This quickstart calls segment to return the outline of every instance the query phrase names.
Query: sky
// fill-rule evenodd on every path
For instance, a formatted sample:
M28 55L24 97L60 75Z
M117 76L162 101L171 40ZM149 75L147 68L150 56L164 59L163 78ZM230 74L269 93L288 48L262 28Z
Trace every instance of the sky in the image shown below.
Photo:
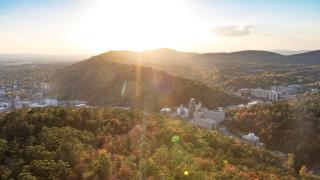
M96 54L111 50L129 50L140 51L161 48L170 48L182 51L203 52L227 52L252 49L257 50L272 50L276 49L293 50L313 50L320 49L320 0L314 0L175 0L0 0L0 53L66 54Z

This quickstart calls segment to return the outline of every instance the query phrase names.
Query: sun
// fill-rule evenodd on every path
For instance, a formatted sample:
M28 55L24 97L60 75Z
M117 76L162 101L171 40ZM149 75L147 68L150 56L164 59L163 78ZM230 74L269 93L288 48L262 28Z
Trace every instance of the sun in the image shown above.
M191 42L207 37L202 37L203 33L203 26L197 18L195 14L185 1L175 0L100 0L94 2L94 5L84 13L79 26L73 35L73 39L76 44L82 48L95 52L99 52L111 49L120 49L141 50L152 49L162 47L174 48Z

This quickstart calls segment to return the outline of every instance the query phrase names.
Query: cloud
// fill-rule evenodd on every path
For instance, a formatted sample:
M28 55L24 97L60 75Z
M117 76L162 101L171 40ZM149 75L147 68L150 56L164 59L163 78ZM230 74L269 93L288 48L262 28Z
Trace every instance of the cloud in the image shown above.
M212 29L212 32L216 34L216 35L228 37L241 36L247 35L251 33L253 28L253 26L251 25L231 25L227 26L224 26L216 27Z

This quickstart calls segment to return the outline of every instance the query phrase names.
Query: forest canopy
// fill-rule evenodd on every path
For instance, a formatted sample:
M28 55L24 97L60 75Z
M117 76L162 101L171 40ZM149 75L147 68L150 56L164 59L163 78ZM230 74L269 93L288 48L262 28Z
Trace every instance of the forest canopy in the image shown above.
M217 131L207 131L193 126L183 120L165 117L155 114L148 114L143 112L104 108L66 108L59 107L55 108L36 109L15 111L5 114L1 114L0 122L1 126L0 133L0 155L1 166L0 171L2 179L124 179L230 179L234 178L241 179L295 179L296 175L290 167L283 166L283 162L272 155L265 149L257 148L247 143L242 143L234 139L222 136Z

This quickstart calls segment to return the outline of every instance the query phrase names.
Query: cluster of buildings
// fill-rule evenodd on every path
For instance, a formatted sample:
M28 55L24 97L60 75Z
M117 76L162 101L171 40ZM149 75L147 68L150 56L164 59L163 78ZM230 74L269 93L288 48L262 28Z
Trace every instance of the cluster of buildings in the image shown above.
M230 134L230 132L225 128L227 127L222 127L218 128L218 124L225 120L225 113L224 109L220 107L217 109L212 110L204 106L202 106L201 101L197 103L195 98L190 98L189 102L187 107L182 105L178 106L180 107L175 107L176 111L168 107L165 107L160 110L160 114L166 115L180 117L188 121L196 126L197 126L208 129L217 129L221 132L225 134ZM258 136L257 136L253 133L249 133L246 135L240 135L236 136L246 141L254 144L258 146L264 146L264 144L260 142L260 140ZM249 103L247 104L249 105L244 105L225 107L228 109L244 107L250 107L260 103L263 103L263 101L253 101Z
M295 99L297 94L301 88L301 86L296 84L294 85L288 85L270 86L272 87L268 90L257 88L253 89L245 88L239 90L239 94L242 96L252 96L250 97L266 100L273 101L277 101L281 99L286 100L291 100Z
M57 104L57 100L48 98L46 99L42 97L52 90L52 85L50 84L41 82L41 83L36 82L30 80L30 84L22 83L25 82L18 78L18 80L13 80L9 82L3 82L1 83L0 94L0 112L4 112L8 111L12 109L20 109L24 107L35 107L56 106Z
M220 106L218 109L214 110L208 109L208 108L204 106L203 107L201 102L197 103L195 99L196 98L190 98L189 102L188 107L181 105L177 107L175 112L172 111L171 108L165 107L160 110L160 113L168 115L176 116L189 120L192 124L208 129L217 128L217 125L225 119L225 111Z
M46 107L61 106L65 106L84 107L88 107L86 101L76 100L58 101L57 99L49 98L40 99L35 101L34 99L33 101L27 100L20 100L22 99L18 96L16 96L13 100L5 102L0 102L0 112L5 112L13 109L32 108L41 108Z
M32 108L38 108L54 106L68 106L83 107L87 107L87 101L73 100L59 101L56 99L50 97L50 93L55 89L54 85L48 83L40 82L35 82L31 81L28 86L25 84L21 84L21 82L17 80L9 83L2 83L0 89L0 112L5 112L9 111L13 109Z

